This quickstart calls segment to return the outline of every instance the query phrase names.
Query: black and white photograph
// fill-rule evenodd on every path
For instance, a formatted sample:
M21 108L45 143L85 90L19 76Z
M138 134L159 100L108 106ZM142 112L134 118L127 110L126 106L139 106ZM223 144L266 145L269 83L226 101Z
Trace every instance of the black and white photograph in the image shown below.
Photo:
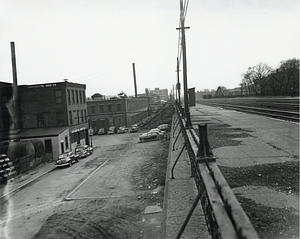
M196 0L0 0L0 239L175 239L299 239L299 116L300 2L296 0Z

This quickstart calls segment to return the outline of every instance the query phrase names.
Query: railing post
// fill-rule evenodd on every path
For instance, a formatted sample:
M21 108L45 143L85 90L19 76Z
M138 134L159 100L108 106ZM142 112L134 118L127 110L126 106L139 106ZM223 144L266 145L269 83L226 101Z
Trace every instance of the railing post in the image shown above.
M207 124L201 124L203 125L198 125L199 133L199 142L197 156L197 162L202 162L200 161L206 162L211 161L215 161L215 158L211 149L209 145L207 134Z
M180 128L180 130L173 144L173 151L175 151L175 147L174 149L177 139L178 140L180 134L182 130L182 128Z
M174 177L174 173L173 173L175 166L177 163L177 162L181 155L186 146L186 144L185 142L176 160L175 161L171 171L171 179L176 179Z

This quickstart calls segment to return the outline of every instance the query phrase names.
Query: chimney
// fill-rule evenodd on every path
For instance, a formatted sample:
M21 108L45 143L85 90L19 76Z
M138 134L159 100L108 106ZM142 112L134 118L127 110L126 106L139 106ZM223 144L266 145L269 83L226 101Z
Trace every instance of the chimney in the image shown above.
M133 67L133 71L134 81L135 93L135 97L137 97L137 89L136 78L135 67L135 63L132 63Z
M21 129L20 112L19 102L18 89L17 75L16 62L15 50L15 46L14 42L10 42L11 48L12 69L13 77L13 106L14 116L15 118L13 119L14 123L14 129L19 130Z

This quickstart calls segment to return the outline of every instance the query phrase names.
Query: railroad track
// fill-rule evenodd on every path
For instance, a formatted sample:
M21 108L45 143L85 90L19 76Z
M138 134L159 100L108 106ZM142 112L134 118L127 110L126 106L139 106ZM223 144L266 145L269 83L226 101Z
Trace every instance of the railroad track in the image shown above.
M265 98L267 99L261 98L235 98L233 99L222 99L202 100L197 101L197 103L202 104L230 109L248 113L262 115L268 117L276 118L289 121L297 122L299 123L299 98Z

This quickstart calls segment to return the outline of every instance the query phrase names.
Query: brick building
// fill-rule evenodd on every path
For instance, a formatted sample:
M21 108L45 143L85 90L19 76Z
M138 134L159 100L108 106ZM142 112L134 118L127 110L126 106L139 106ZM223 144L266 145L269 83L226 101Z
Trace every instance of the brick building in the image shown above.
M93 128L95 132L101 128L107 129L111 126L116 126L117 128L121 126L125 126L129 127L139 121L148 116L148 97L126 98L117 98L105 99L105 97L99 97L100 94L94 94L91 98L87 100L87 105L89 120L89 126Z
M12 102L13 86L11 83L1 82L0 83L0 140L9 132L10 128L13 123L13 120L11 116L9 111L11 111L9 108L13 107L11 106L10 106Z
M23 140L38 139L42 141L44 145L46 154L46 160L56 159L60 153L74 150L77 145L82 145L89 144L88 126L87 119L87 109L85 91L87 87L83 84L71 83L67 81L63 82L31 85L24 85L18 86L18 91L20 123L20 128L17 133L10 134L5 138L8 140ZM4 102L8 99L1 96L2 107L1 113L5 109Z

